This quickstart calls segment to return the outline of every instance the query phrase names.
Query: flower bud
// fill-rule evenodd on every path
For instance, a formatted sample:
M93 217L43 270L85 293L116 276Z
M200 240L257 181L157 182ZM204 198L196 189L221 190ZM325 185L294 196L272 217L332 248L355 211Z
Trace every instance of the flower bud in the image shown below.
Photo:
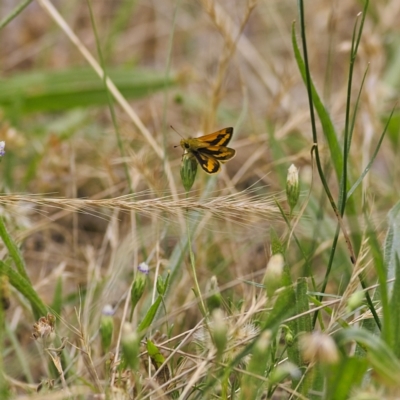
M269 382L270 386L275 385L282 382L283 381L288 378L288 376L295 380L300 380L302 374L298 367L296 365L289 362L283 362L285 363L279 365L271 371L271 372L268 378L269 378Z
M362 305L365 298L365 295L363 291L356 291L350 296L347 302L346 310L349 312L351 312L355 310L361 306Z
M286 188L287 200L290 207L291 214L298 201L299 197L300 190L299 189L299 183L298 170L293 164L289 167L288 171L286 184Z
M164 295L166 290L166 287L164 279L160 274L157 278L156 286L157 292L160 295Z
M114 325L113 316L113 310L110 305L106 305L102 311L102 315L100 321L100 332L101 342L102 348L104 353L108 352L111 345Z
M131 368L132 371L136 371L138 366L140 349L140 337L137 332L133 331L131 326L129 323L125 323L123 326L121 343L122 345L122 351L126 365Z
M278 288L282 287L283 283L283 277L284 259L282 254L279 253L272 255L267 265L266 272L264 276L264 285L266 289L268 297L272 297L275 292Z
M212 276L210 280L207 283L206 288L207 304L208 310L211 314L214 309L221 307L222 302L223 302L221 294L218 286L218 282L216 276Z
M149 267L147 263L145 262L143 262L138 265L138 272L139 272L145 275L148 275L149 271Z
M223 311L218 308L212 312L211 321L211 330L213 339L217 352L218 357L222 356L227 344L228 340L228 328Z
M335 341L328 334L322 333L318 331L314 331L313 333L307 333L299 337L299 346L304 358L306 362L319 362L325 364L336 364L339 360L339 354L336 345Z
M294 343L294 336L292 331L290 330L288 330L285 335L285 341L288 347L291 347Z
M191 188L195 180L198 165L197 161L194 156L190 153L187 153L183 155L182 159L180 172L182 183L187 193Z
M141 263L138 268L138 271L132 286L131 293L131 298L132 310L134 310L144 292L146 284L146 276L148 272L148 268L147 264L143 263ZM147 270L144 272L142 271Z
M250 375L243 377L242 386L243 389L242 394L244 399L254 399L259 398L258 393L260 392L261 382L256 376L263 376L267 367L270 357L271 341L272 335L270 330L266 330L260 334L259 338L255 342L249 363L246 369Z

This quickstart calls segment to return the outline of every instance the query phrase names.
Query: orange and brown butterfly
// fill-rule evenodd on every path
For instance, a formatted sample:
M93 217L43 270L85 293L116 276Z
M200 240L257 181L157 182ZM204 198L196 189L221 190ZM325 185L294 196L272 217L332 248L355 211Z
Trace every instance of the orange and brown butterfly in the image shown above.
M204 171L209 174L214 174L219 172L221 168L221 163L224 163L231 159L235 156L236 152L235 150L226 146L232 138L233 132L233 127L228 127L210 134L196 138L181 139L180 144L184 151L184 155L187 154L194 156Z

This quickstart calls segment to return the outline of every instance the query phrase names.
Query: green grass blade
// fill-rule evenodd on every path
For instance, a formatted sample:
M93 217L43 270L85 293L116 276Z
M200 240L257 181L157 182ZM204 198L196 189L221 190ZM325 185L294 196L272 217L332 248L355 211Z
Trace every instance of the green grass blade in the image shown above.
M32 1L33 0L24 0L19 4L4 18L0 21L0 30L2 29L26 8Z
M321 100L312 80L310 80L313 102L321 122L324 135L327 141L331 156L331 160L333 164L337 176L339 181L341 176L343 167L343 159L342 150L338 140L337 135L329 115ZM306 73L305 64L301 55L297 42L294 26L292 27L292 42L295 58L304 83L306 84Z
M0 260L0 273L7 275L9 279L11 285L15 287L30 303L36 319L47 315L47 308L38 295L34 289L29 281L28 281L16 271L6 263Z
M91 68L72 68L67 70L57 71L41 71L17 74L6 79L0 79L0 106L10 109L15 109L23 113L63 110L71 108L98 105L104 105L108 104L107 95L104 89L104 83ZM137 69L136 70L118 69L109 70L108 75L126 98L137 98L144 97L159 90L163 90L166 84L171 85L176 83L176 78L172 77L166 82L166 75Z
M294 341L292 345L287 348L287 352L289 361L298 366L301 370L306 369L306 365L300 354L298 337L302 333L312 331L312 324L310 314L306 312L309 311L309 301L307 293L308 289L306 278L299 278L297 282L295 294L296 301L294 306L296 315L304 314L303 316L293 321L288 322L288 325L291 330L294 337ZM301 391L308 380L307 377L302 380L302 385L298 388L299 379L292 379L292 388Z
M61 275L57 280L57 281L54 292L53 299L51 306L51 310L57 315L61 315L61 313L63 305L63 280ZM57 321L59 321L58 318Z
M20 251L18 247L9 234L4 223L4 219L0 217L0 236L8 250L9 254L13 260L16 266L16 268L20 275L30 283L30 280L26 270L25 262Z
M350 151L352 135L352 124L354 122L357 111L357 106L355 109L352 122L350 117L351 99L354 65L357 54L358 46L361 39L362 31L368 4L368 0L367 0L364 7L364 12L361 18L360 28L357 31L357 25L358 19L357 19L353 30L352 41L349 64L349 71L347 87L346 110L343 152L343 169L340 183L339 198L339 202L338 206L343 217L346 206L347 196L348 174L349 151ZM360 96L361 88L359 91L358 97Z
M388 343L390 342L389 336L390 334L390 321L389 298L387 283L387 269L382 251L381 243L378 237L377 229L375 227L369 215L365 215L365 221L367 228L366 228L368 237L370 253L373 258L373 264L376 275L378 278L379 286L374 295L374 302L379 301L382 308L382 323L383 321L382 331L384 340ZM381 328L381 322L377 325ZM377 322L377 315L375 315L375 319Z

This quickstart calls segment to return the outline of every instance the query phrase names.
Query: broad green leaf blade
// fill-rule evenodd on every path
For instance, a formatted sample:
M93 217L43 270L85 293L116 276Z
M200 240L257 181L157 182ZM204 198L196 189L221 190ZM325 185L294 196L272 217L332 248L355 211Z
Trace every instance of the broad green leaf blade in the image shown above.
M366 358L351 357L342 359L340 363L331 367L331 371L328 375L328 382L327 399L344 400L348 399L351 390L361 384L368 366L368 362Z
M151 324L154 319L155 316L160 305L162 300L162 296L160 295L159 295L155 302L152 304L142 321L137 329L140 334L144 332Z
M337 342L341 347L355 341L366 350L366 356L371 366L374 370L375 376L379 376L379 379L389 385L397 387L400 379L400 362L396 357L391 349L381 338L366 330L361 328L348 328L340 331L337 335Z
M0 106L15 109L25 113L43 111L53 111L86 106L107 104L107 96L103 82L91 68L77 68L59 71L32 72L15 75L6 79L0 79ZM107 74L126 98L138 98L146 96L155 91L164 89L168 85L176 83L175 77L167 81L164 74L139 70L114 69L107 71Z

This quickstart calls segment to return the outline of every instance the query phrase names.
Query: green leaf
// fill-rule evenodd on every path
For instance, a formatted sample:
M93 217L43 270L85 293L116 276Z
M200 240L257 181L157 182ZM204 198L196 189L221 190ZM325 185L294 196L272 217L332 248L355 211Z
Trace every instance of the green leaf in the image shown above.
M391 349L381 338L362 328L348 328L340 331L337 335L337 342L339 346L344 346L354 341L355 341L366 350L366 356L376 375L388 385L398 387L400 372L400 362L396 357Z
M47 308L38 295L34 289L29 281L6 263L0 260L0 273L7 275L9 279L11 285L15 287L30 303L36 319L47 315Z
M347 358L343 358L339 364L332 366L329 374L327 374L328 380L328 388L327 392L328 396L327 399L341 400L345 400L349 398L350 391L357 385L361 384L368 366L368 360L364 358L352 357Z
M95 105L104 105L108 102L103 80L90 68L77 68L59 71L42 71L25 73L12 76L5 79L0 79L0 106L17 110L24 113L61 110L71 108ZM176 84L176 79L172 78L166 81L164 74L140 70L115 69L106 72L110 78L126 98L138 98L146 96L157 90L162 90L168 85Z
M168 365L161 366L165 363L165 358L160 352L156 345L151 340L147 340L147 350L150 357L152 363L158 373L158 375L162 382L167 382L170 378L170 373Z
M152 304L142 321L137 329L140 334L144 332L151 324L154 319L162 300L162 296L160 295L159 295L155 302Z
M160 352L156 345L151 340L147 340L147 350L150 357L153 363L156 367L156 369L159 369L161 365L165 362L165 358Z
M0 236L8 250L11 258L12 258L20 275L29 282L30 280L26 271L25 263L21 253L18 247L8 232L5 225L2 217L0 217Z
M297 281L296 290L295 294L296 298L294 306L295 310L295 315L305 314L303 316L287 323L292 331L295 339L292 345L287 348L288 359L300 368L306 370L307 367L300 354L298 337L301 332L312 332L312 323L310 314L306 312L309 311L309 299L307 293L308 286L306 278L299 278ZM298 387L300 379L292 378L292 387L304 393L303 390L303 385L306 384L305 388L307 387L307 383L310 384L309 380L309 376L307 376Z

